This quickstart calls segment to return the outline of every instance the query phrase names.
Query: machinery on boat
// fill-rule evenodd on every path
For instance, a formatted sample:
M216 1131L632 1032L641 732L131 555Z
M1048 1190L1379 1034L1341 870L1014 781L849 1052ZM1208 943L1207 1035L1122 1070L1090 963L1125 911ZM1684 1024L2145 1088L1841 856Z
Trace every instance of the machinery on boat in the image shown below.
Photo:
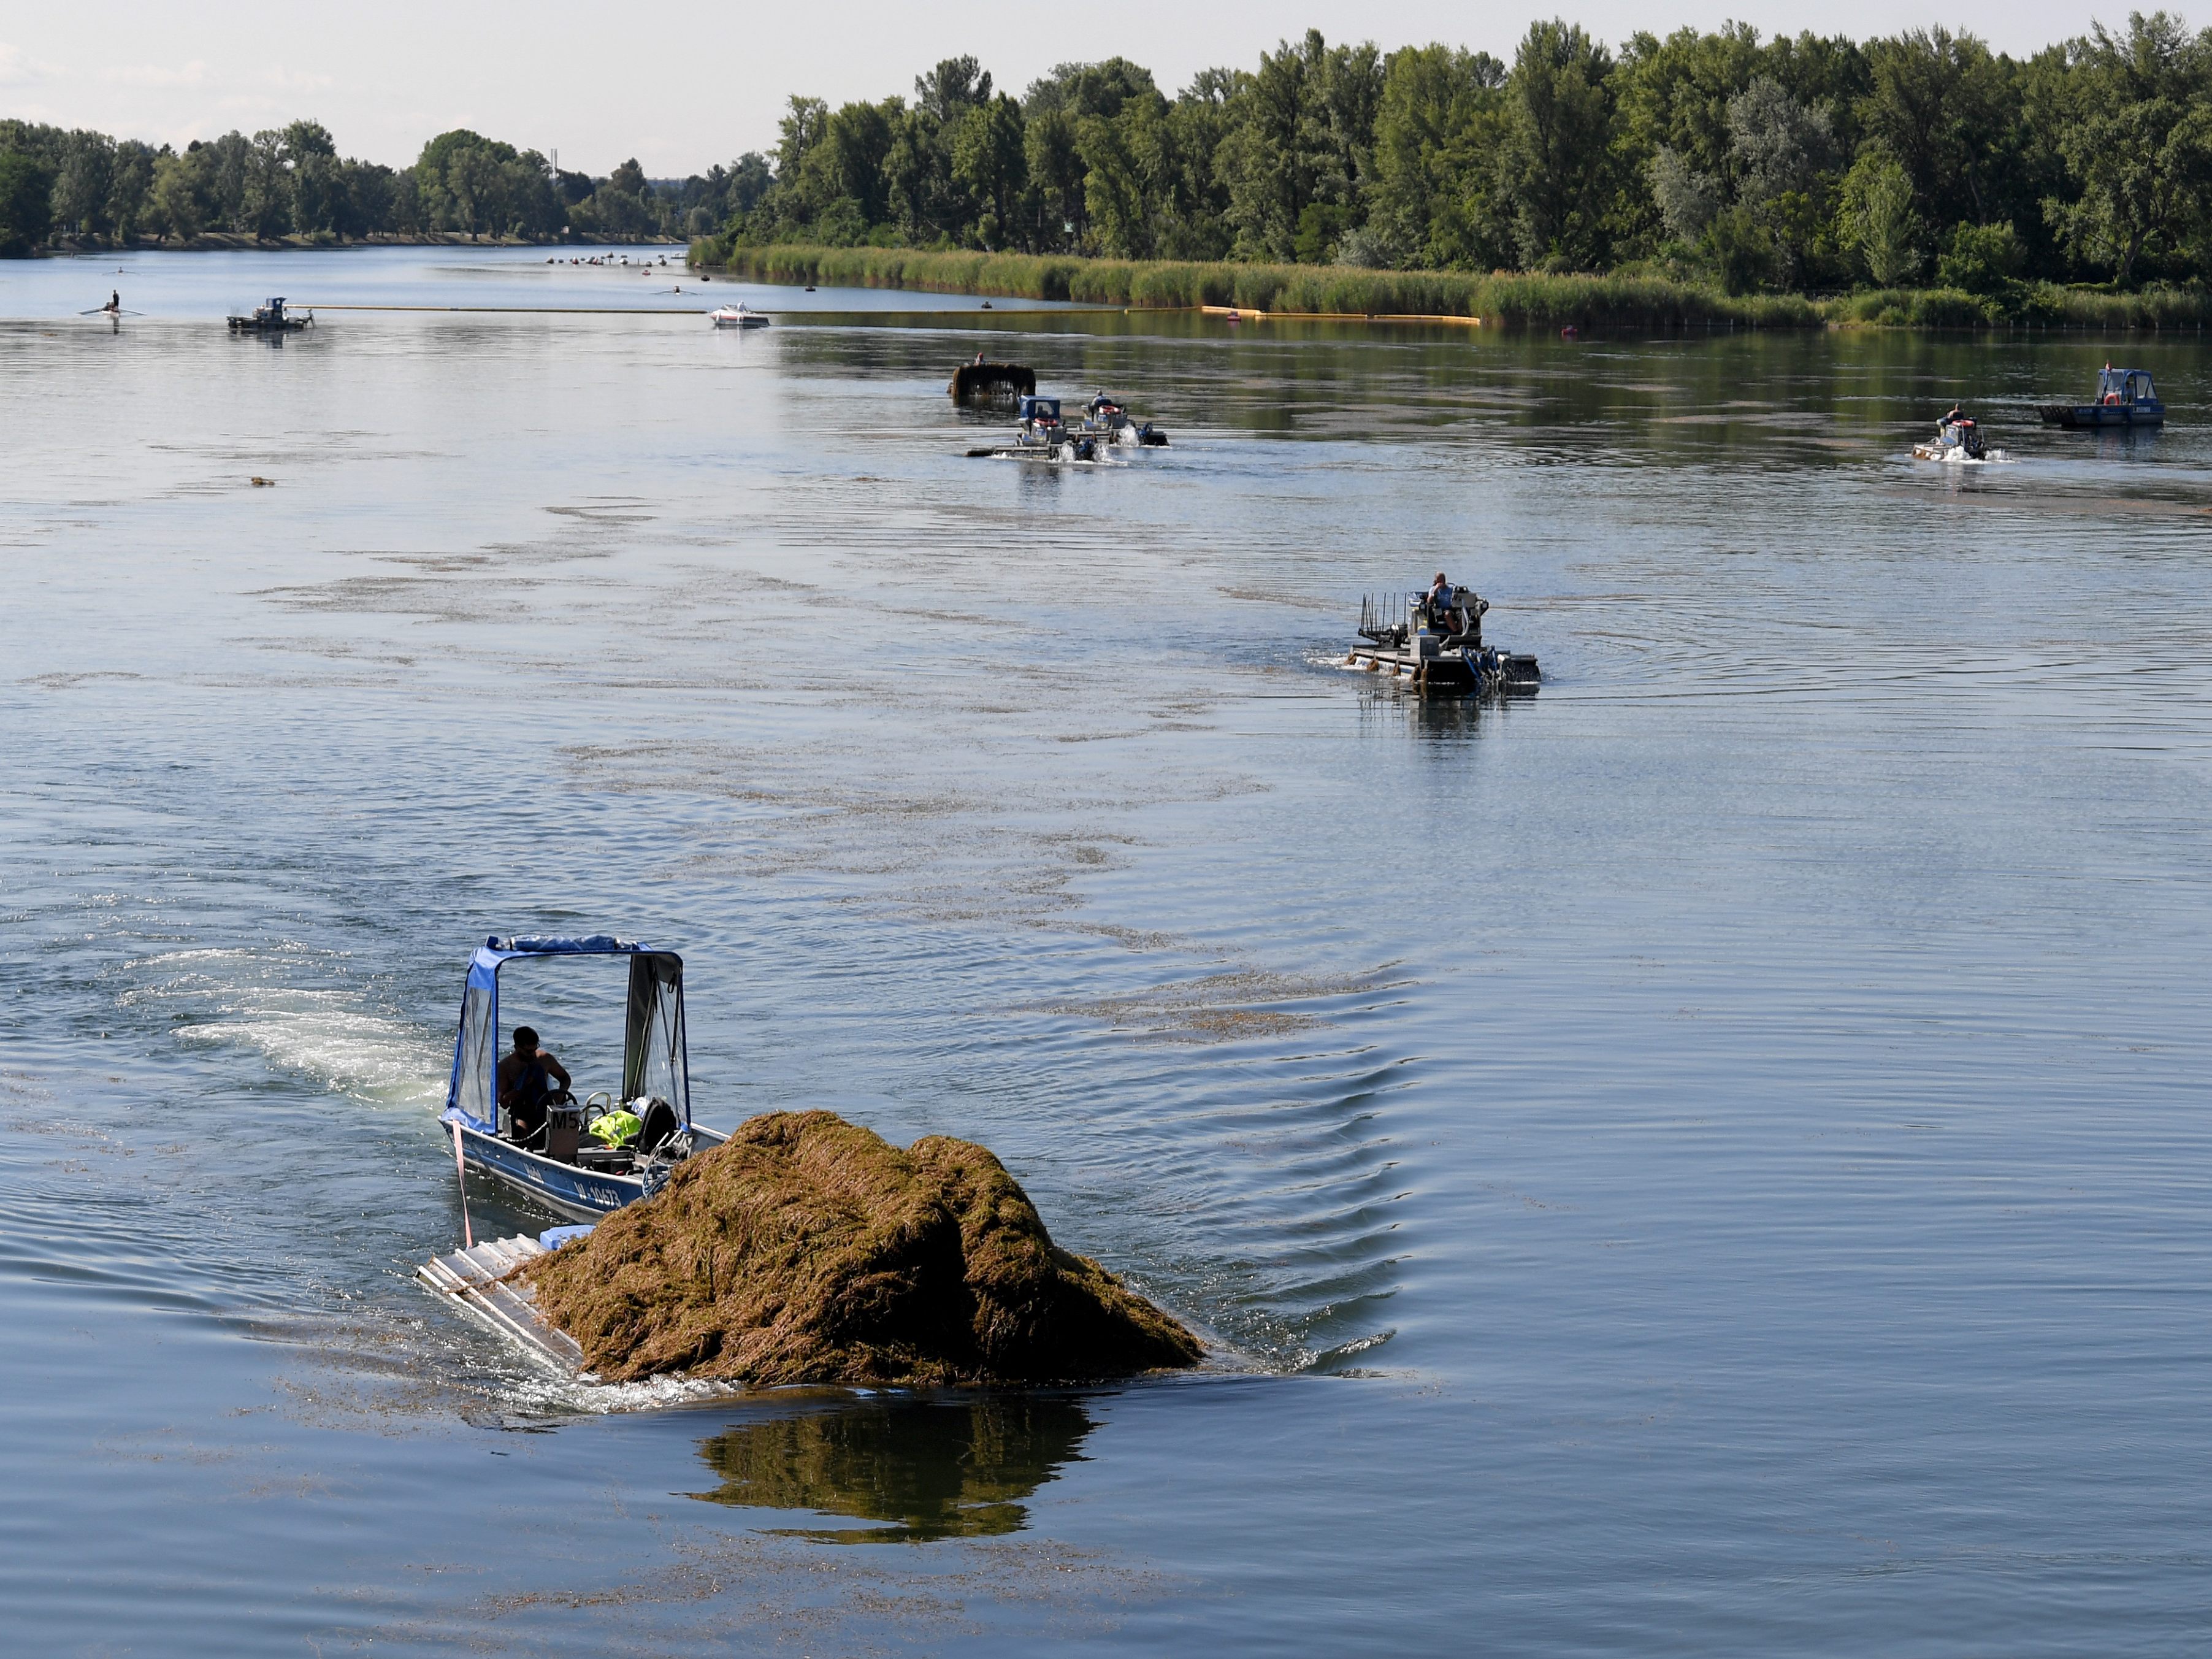
M1364 595L1358 632L1363 642L1352 647L1345 665L1406 679L1417 692L1445 691L1486 695L1508 692L1534 692L1540 679L1535 656L1506 653L1483 642L1482 621L1490 603L1466 586L1453 586L1448 599L1431 600L1427 592Z
M769 326L771 320L768 314L752 310L743 303L721 306L708 313L708 316L715 328L760 329Z
M1001 458L1028 461L1085 465L1101 465L1114 441L1109 434L1080 426L1072 429L1064 422L1060 398L1024 395L1018 403L1018 425L1013 441L968 449L969 458Z
M228 328L234 333L280 333L301 331L313 324L314 319L311 309L301 313L288 313L286 299L280 297L271 297L255 307L250 315L231 314L228 319Z
M1993 462L2004 462L2009 459L2004 450L1988 448L1985 436L1978 422L1955 408L1939 422L1936 440L1916 444L1912 451L1915 459L1954 464Z
M1000 458L1084 465L1103 464L1115 446L1165 447L1167 434L1148 423L1133 422L1124 404L1102 392L1096 394L1072 425L1063 417L1061 399L1028 394L1019 397L1017 406L1018 423L1013 441L967 450L969 458Z
M1081 431L1103 436L1108 442L1164 448L1169 444L1166 433L1147 422L1133 423L1124 404L1102 390L1096 392L1085 409Z
M492 1176L526 1197L571 1220L592 1222L657 1190L681 1159L726 1139L690 1121L681 957L609 935L585 937L489 937L473 953L468 966L443 1121L453 1126L464 1165ZM624 963L627 969L626 1018L619 1088L592 1091L580 1105L571 1088L548 1089L542 1110L518 1115L499 1103L501 973L516 962Z
M2037 410L2043 424L2069 429L2090 429L2162 426L2166 410L2157 397L2151 375L2146 369L2113 368L2109 363L2100 371L2095 399L2087 404L2039 404Z

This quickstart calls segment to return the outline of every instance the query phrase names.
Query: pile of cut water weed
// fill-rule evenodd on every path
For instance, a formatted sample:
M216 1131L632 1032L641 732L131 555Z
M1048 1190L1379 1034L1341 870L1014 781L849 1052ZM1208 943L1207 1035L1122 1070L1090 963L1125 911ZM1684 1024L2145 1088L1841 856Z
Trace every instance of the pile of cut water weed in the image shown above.
M885 1386L1002 1385L1091 1381L1195 1364L1203 1352L1192 1334L1093 1261L1054 1247L1033 1205L989 1151L949 1137L926 1137L903 1151L827 1111L769 1114L744 1123L725 1145L685 1159L659 1193L602 1221L589 1237L518 1270L534 1286L539 1313L582 1346L585 1366L607 1382L629 1382L672 1372L766 1386L808 1382Z

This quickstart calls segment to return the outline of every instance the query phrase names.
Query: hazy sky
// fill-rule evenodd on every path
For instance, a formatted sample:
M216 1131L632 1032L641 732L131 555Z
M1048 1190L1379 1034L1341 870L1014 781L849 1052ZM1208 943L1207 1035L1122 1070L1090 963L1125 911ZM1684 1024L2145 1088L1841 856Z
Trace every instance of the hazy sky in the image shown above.
M972 52L1013 92L1058 62L1124 55L1148 67L1170 94L1206 64L1249 65L1293 27L1388 47L1439 40L1508 57L1532 17L1565 15L1613 44L1639 28L1712 27L1730 15L1775 30L1869 36L1926 24L1929 8L1897 0L1752 0L1738 5L1646 0L1474 8L1418 0L1381 5L1310 0L1301 5L1116 0L1074 7L947 0L927 7L870 1L665 8L547 0L526 6L477 0L387 0L373 7L0 0L0 113L173 143L312 116L331 128L343 152L397 165L412 161L426 138L455 125L559 155L562 165L601 173L633 154L653 176L682 175L771 142L786 94L802 91L836 101L910 92L913 76L942 57ZM2085 31L2093 15L2120 23L2127 8L2026 1L1960 17L1998 50L2024 52Z

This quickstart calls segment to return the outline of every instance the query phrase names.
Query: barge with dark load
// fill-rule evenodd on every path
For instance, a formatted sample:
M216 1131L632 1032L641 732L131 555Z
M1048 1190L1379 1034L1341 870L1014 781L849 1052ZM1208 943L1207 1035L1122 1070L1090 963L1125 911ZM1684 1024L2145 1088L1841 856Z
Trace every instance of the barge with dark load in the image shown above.
M977 360L957 367L947 386L948 393L956 402L965 403L1006 399L1036 393L1036 378L1033 369L1019 364L985 362L979 354Z
M1540 679L1534 655L1504 652L1483 641L1482 619L1491 605L1468 587L1454 586L1447 597L1424 592L1395 592L1363 597L1358 638L1345 659L1346 665L1406 680L1415 691L1490 694L1535 691Z

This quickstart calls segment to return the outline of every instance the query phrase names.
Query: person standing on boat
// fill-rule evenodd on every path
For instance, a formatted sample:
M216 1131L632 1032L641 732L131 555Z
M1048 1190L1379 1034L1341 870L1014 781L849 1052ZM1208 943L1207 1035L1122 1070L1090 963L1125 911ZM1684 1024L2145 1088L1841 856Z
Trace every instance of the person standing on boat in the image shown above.
M496 1080L498 1105L507 1113L513 1138L520 1143L535 1136L544 1125L548 1097L551 1091L549 1075L565 1091L571 1085L571 1076L555 1056L538 1047L538 1035L532 1027L518 1026L514 1032L514 1050L499 1062Z

